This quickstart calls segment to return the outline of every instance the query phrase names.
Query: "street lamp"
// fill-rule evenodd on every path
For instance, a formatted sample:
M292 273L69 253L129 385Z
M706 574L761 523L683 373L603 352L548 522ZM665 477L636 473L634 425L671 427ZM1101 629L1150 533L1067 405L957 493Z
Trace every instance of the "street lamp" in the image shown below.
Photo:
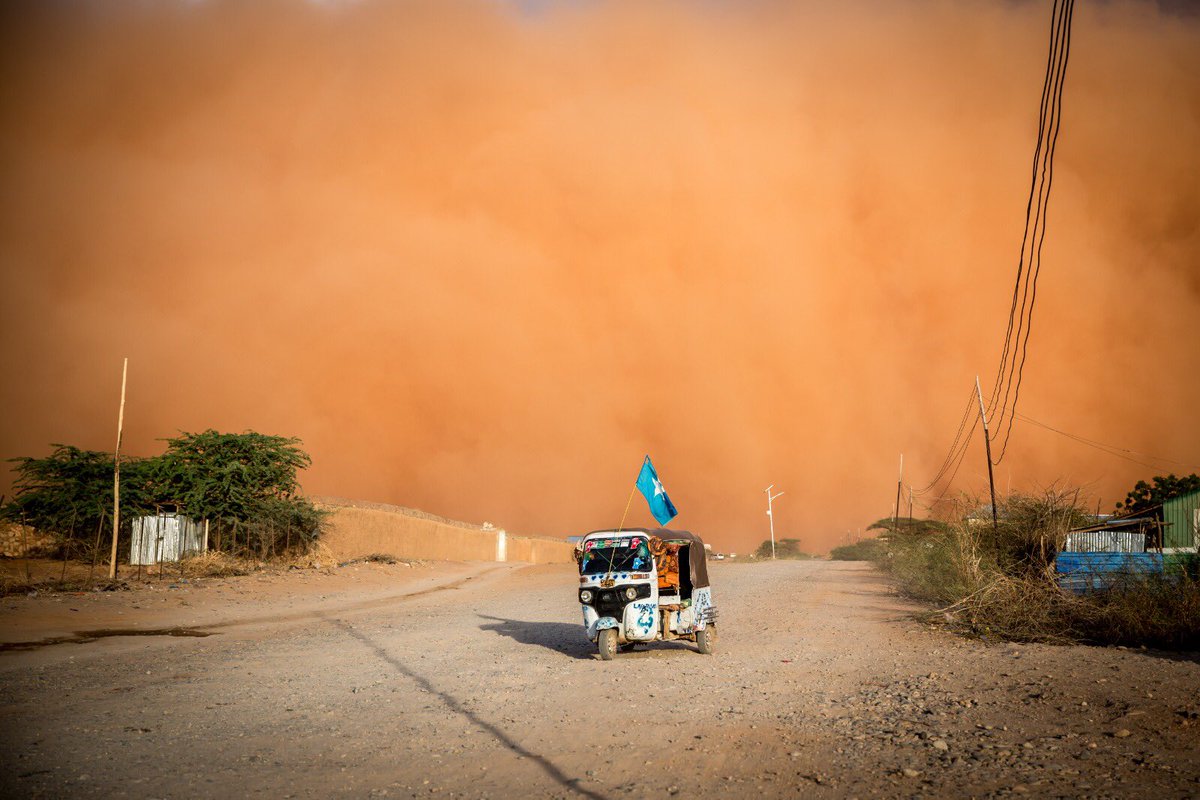
M776 559L775 548L775 543L773 519L773 500L783 495L782 491L772 496L771 491L774 485L773 484L765 488L764 490L768 497L768 509L766 513L769 518L771 543L772 560Z

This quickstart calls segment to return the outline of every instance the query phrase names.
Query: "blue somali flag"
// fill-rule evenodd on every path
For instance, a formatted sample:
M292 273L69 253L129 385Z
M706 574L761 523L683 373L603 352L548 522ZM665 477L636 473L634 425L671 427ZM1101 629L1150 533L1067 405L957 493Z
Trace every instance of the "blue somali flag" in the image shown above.
M648 455L647 455L640 470L636 483L636 487L645 498L649 506L650 511L660 525L665 525L677 515L677 511L666 492Z

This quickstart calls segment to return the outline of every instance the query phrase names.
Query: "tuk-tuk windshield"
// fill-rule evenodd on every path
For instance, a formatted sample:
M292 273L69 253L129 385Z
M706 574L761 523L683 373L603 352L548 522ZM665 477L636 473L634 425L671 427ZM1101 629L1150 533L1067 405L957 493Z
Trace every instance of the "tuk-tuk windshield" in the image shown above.
M610 572L651 571L653 563L646 539L642 538L616 540L593 540L586 543L581 564L581 574L588 575L603 574Z

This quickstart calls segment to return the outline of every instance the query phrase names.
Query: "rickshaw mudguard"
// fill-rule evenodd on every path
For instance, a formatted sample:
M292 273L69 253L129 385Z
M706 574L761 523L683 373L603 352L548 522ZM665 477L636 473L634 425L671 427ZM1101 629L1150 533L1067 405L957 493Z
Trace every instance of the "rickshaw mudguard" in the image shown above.
M595 610L588 606L584 606L583 609L585 627L588 639L591 641L596 641L601 630L613 628L620 631L620 624L617 620L610 616L599 617Z

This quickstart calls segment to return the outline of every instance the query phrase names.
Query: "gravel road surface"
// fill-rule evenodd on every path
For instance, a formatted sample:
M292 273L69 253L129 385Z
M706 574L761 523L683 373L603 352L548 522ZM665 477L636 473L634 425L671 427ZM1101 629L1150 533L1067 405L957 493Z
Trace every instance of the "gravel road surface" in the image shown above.
M1196 657L1112 648L1019 646L964 640L911 621L908 606L865 564L814 561L711 565L714 599L721 613L716 655L702 656L686 643L656 644L602 663L583 634L571 565L362 565L329 573L177 584L137 592L5 598L0 609L0 742L5 752L0 797L586 797L990 797L1007 795L1182 798L1200 796L1200 661ZM142 632L175 628L174 635L74 637L76 631Z

